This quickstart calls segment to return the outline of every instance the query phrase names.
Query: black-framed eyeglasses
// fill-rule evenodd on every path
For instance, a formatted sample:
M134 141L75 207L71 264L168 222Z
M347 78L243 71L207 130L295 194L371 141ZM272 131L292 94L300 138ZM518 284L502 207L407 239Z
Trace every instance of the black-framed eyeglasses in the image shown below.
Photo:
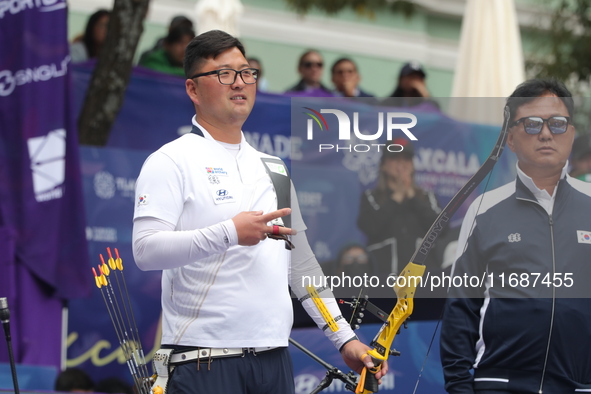
M512 127L522 123L524 127L524 131L528 134L532 135L539 134L543 128L544 122L546 122L551 133L556 134L562 134L566 132L568 128L570 121L570 117L564 116L553 116L546 119L536 116L531 116L527 117L521 118L512 123Z
M196 74L188 79L193 79L198 77L217 74L220 83L224 85L231 85L235 83L238 74L240 74L241 78L245 84L255 84L257 80L259 73L259 69L253 68L246 68L239 71L237 70L226 68L198 74Z

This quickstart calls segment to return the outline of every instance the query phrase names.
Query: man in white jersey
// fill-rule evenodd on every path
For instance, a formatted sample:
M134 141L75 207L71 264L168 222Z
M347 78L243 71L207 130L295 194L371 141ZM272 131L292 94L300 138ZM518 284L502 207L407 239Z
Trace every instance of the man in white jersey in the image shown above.
M241 128L255 103L257 70L249 66L241 42L222 31L209 31L198 36L187 46L185 57L186 91L194 105L193 131L162 147L146 160L137 181L133 237L133 250L137 265L144 270L162 270L162 349L170 349L157 358L164 360L169 377L167 389L168 393L294 393L293 372L287 346L293 318L289 288L300 298L306 298L302 304L320 328L327 325L303 286L302 276L319 276L322 272L309 246L296 198L292 188L291 208L278 209L278 191L267 171L287 177L283 164L270 156L257 151L245 141ZM337 319L341 312L329 291L320 289L320 294L339 327L338 331L325 330L328 337L340 351L345 362L359 373L364 366L372 367L371 357L365 355L369 348L358 340L344 319ZM287 251L288 241L269 239L268 235L291 237L294 249ZM385 364L375 377L380 378L388 371ZM261 159L275 161L266 165ZM279 226L290 221L293 226Z

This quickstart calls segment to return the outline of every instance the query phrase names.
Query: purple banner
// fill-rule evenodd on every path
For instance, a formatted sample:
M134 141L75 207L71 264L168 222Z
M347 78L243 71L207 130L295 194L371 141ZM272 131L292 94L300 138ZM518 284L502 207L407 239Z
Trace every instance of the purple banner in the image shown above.
M0 240L0 244L12 247L15 253L7 261L13 267L6 271L0 267L7 283L2 287L0 295L9 295L13 322L18 328L13 333L17 362L60 365L61 314L62 300L89 294L90 286L88 255L85 233L77 138L71 108L71 95L69 71L69 51L67 37L67 9L65 0L44 0L32 2L0 2L0 123L0 228L10 236ZM6 353L0 350L0 359L4 359Z

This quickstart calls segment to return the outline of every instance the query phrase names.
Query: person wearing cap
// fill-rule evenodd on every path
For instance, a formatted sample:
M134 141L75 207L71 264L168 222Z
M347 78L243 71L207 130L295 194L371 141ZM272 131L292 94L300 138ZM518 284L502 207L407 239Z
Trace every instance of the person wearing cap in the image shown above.
M150 53L140 61L139 65L147 68L169 74L175 75L180 77L184 77L183 59L186 47L195 36L193 29L182 25L171 29L164 40L163 48Z
M345 97L355 98L359 97L364 98L373 98L375 96L360 89L359 85L361 78L358 72L355 62L349 58L343 57L334 62L331 68L332 81L335 87L335 95Z
M177 15L171 19L168 29L168 35L172 30L177 28L182 27L194 30L194 26L192 21L184 15ZM166 36L157 39L153 47L143 52L140 57L138 64L145 62L147 58L151 56L154 53L163 49L165 45Z
M415 61L404 64L400 71L397 85L390 97L430 97L430 94L426 86L426 73L421 64Z
M331 90L322 84L321 80L322 78L324 63L322 55L316 50L311 49L306 51L300 56L298 64L298 72L301 78L298 83L287 90L286 93L295 92L304 92L315 95L326 96L332 96Z
M591 134L584 134L576 138L573 145L572 156L572 167L570 172L570 176L577 178L586 182L591 182Z
M360 206L357 222L358 227L367 236L367 249L375 266L376 274L380 276L398 273L410 260L417 244L427 232L440 211L436 198L432 192L428 192L420 188L415 184L413 159L414 153L413 145L407 138L393 139L391 146L400 145L403 149L398 152L384 150L380 160L378 180L375 188L366 190L361 197Z

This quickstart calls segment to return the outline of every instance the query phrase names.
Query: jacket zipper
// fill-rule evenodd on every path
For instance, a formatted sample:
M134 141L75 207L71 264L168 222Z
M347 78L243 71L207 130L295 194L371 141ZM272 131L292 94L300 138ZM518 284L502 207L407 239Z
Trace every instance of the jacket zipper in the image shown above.
M555 313L556 292L556 288L552 285L552 311L551 316L550 327L543 367L541 379L538 393L541 394L543 393L543 387L545 376L550 347L554 321ZM551 237L552 263L552 274L553 274L551 279L552 283L555 276L556 269L555 250L554 240L553 225L553 218L551 214L549 214L549 222Z
M554 286L552 286L552 302L551 315L550 326L543 366L539 389L537 394L542 394L545 375L549 354L555 314L556 290ZM552 278L548 279L553 282L556 270L555 248L553 227L554 223L552 214L548 214L548 221L550 229L551 246L552 256ZM534 203L538 205L543 208L541 204L537 201L518 197L517 199Z

